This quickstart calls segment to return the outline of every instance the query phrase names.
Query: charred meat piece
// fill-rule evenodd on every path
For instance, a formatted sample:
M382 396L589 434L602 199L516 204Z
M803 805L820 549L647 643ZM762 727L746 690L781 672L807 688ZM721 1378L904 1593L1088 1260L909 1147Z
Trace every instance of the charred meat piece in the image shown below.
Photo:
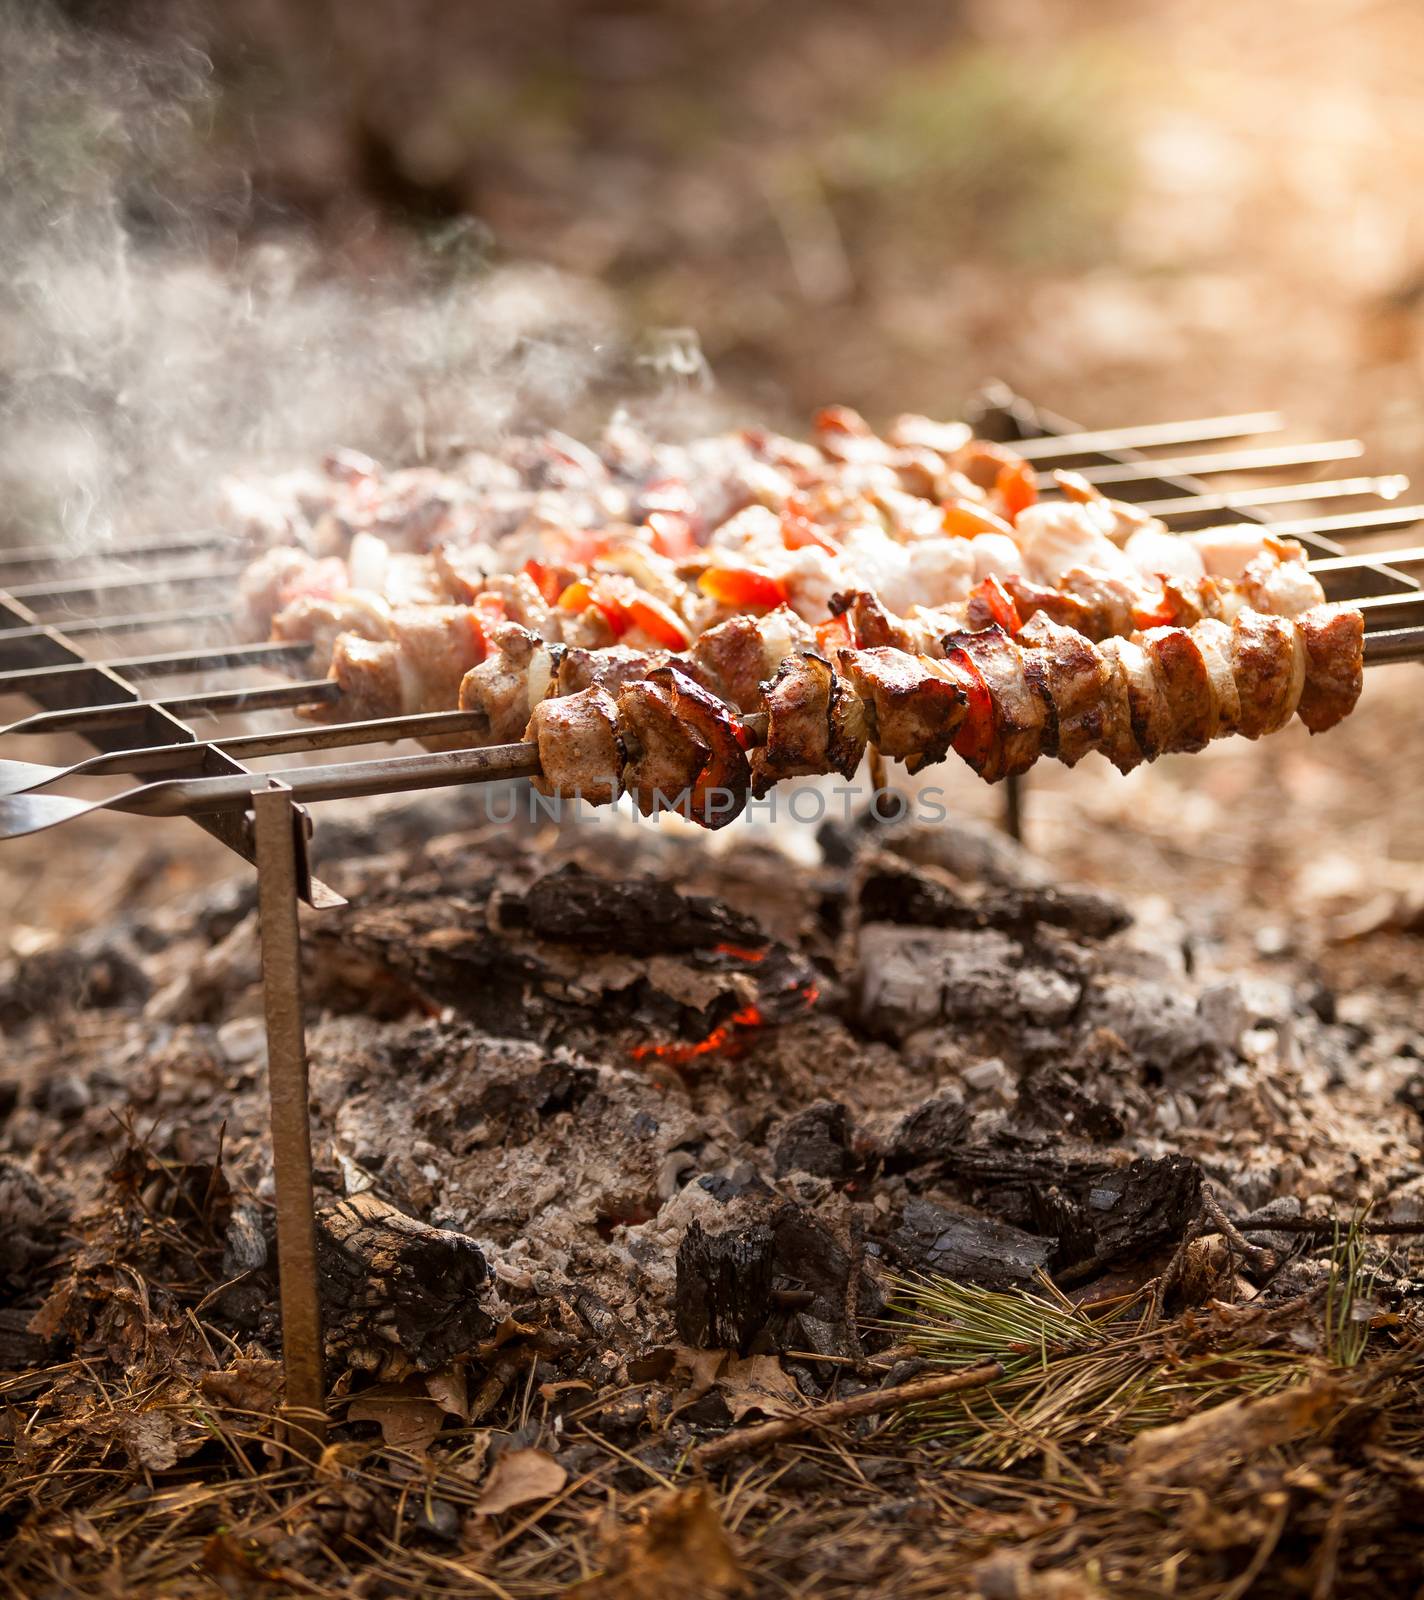
M1014 573L1004 577L1004 586L1016 605L1020 617L1025 621L1042 614L1055 623L1089 637L1097 637L1093 630L1097 618L1091 606L1073 593L1034 582L1021 574Z
M334 646L329 674L340 685L343 713L355 720L367 720L399 715L403 710L403 684L398 645L393 640L373 641L353 633L340 635Z
M1297 710L1312 735L1332 727L1352 711L1363 688L1364 644L1364 620L1360 610L1342 605L1325 605L1308 609L1297 619L1303 638L1307 671Z
M481 658L485 643L475 613L467 607L410 607L391 612L391 637L377 642L352 634L342 634L333 647L331 673L341 686L345 708L354 715L373 718L450 710L457 706L462 678Z
M887 647L839 651L839 665L862 704L870 742L891 758L913 763L912 771L944 760L964 718L966 707L965 691L940 662Z
M715 688L743 713L761 709L763 684L774 676L784 660L815 642L809 625L784 605L760 617L736 616L704 632L691 647L691 659Z
M1081 622L1071 623L1093 640L1129 635L1136 626L1135 614L1140 592L1125 579L1097 570L1074 567L1062 575L1057 586L1065 596L1070 596L1082 607Z
M1141 695L1145 676L1148 694L1154 693L1151 676L1140 648L1125 640L1114 638L1104 640L1097 646L1108 671L1101 707L1100 734L1098 748L1119 771L1127 773L1142 763L1145 754L1136 735L1133 716L1133 686Z
M1164 711L1167 725L1163 749L1175 752L1194 752L1203 749L1210 739L1215 718L1215 698L1205 660L1190 631L1179 627L1157 627L1146 632L1141 640L1154 674L1160 704Z
M752 794L761 798L781 779L827 772L832 676L828 663L813 654L806 653L783 660L774 678L762 686L769 719L765 743L752 752L750 760Z
M865 707L859 696L845 679L833 672L831 684L830 725L827 755L829 769L849 780L854 777L864 756L868 738L868 726Z
M645 817L663 809L677 809L690 800L690 792L708 762L709 748L678 717L667 694L649 682L631 682L617 694L617 715L626 757L622 782Z
M1239 732L1251 740L1284 726L1294 712L1304 685L1305 650L1298 626L1290 619L1243 609L1233 623L1232 659L1234 677L1240 701Z
M693 819L713 829L733 820L744 808L751 775L738 726L729 708L678 668L670 665L655 669L647 680L666 694L677 717L694 732L707 749L707 760L692 786L689 811Z
M299 596L278 613L271 625L272 639L308 642L313 646L309 666L314 673L329 671L337 639L344 634L353 634L363 639L377 641L391 639L394 628L391 607L378 596L362 591L352 591L333 598Z
M947 657L959 653L970 660L988 690L992 705L993 738L986 752L975 752L966 758L989 783L1028 769L1039 756L1046 713L1042 700L1031 690L1025 676L1023 653L1006 631L997 625L975 632L948 633L942 641Z
M580 647L570 647L564 651L558 669L556 693L563 695L576 693L593 686L602 687L615 694L626 685L644 678L654 667L665 663L668 658L664 651L654 655L623 646L615 645L603 650L591 650Z
M496 624L487 631L487 653L484 659L466 672L459 686L458 703L461 710L483 712L489 721L491 742L502 743L518 741L534 707L550 692L556 669L555 650L536 635L514 623Z
M1045 702L1043 750L1071 767L1100 743L1103 726L1103 700L1111 672L1098 649L1080 633L1053 620L1045 611L1032 616L1019 633L1019 643L1025 647L1025 675L1031 689Z
M624 755L618 732L618 707L611 694L596 686L574 695L543 699L534 708L523 737L537 743L542 774L533 781L541 794L583 799L591 804L610 804L621 792Z

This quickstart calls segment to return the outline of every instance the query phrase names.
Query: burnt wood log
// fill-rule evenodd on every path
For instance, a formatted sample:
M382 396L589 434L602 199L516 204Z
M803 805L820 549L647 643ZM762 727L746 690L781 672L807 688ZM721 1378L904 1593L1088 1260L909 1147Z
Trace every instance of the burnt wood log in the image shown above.
M765 1222L711 1234L694 1218L680 1241L676 1258L675 1318L679 1337L687 1344L702 1348L745 1349L770 1316L774 1263L774 1235Z
M1129 926L1132 919L1125 906L1113 896L1089 889L1061 888L1048 885L988 889L973 896L892 857L879 856L867 868L858 887L857 904L862 921L963 930L994 929L1022 938L1030 938L1042 927L1058 928L1091 941L1103 940Z
M732 1348L755 1354L809 1349L821 1354L846 1356L857 1352L856 1336L846 1317L852 1305L859 1316L874 1316L884 1307L879 1288L861 1268L854 1295L850 1293L851 1257L825 1225L797 1203L782 1201L757 1217L730 1224L725 1230L709 1232L696 1220L689 1225L677 1251L675 1311L678 1333L685 1343L708 1348Z
M756 923L712 897L682 894L664 880L648 876L612 880L589 874L572 863L539 879L521 894L500 893L493 906L500 929L519 929L538 937L593 949L640 955L689 952L727 943L758 949L769 941Z
M1049 1266L1056 1242L992 1218L967 1216L924 1199L913 1199L906 1204L899 1227L890 1234L886 1244L897 1262L909 1269L997 1290L1030 1286L1038 1272Z
M491 1276L481 1249L466 1235L433 1227L401 1212L367 1191L321 1211L318 1218L318 1271L328 1343L340 1349L377 1345L395 1346L420 1370L435 1370L489 1338L496 1324L483 1299Z
M954 1147L938 1165L938 1176L955 1184L972 1204L1009 1223L1056 1242L1049 1268L1060 1282L1083 1282L1113 1265L1180 1242L1201 1206L1202 1174L1198 1164L1183 1155L1136 1159L1126 1165L1005 1140Z

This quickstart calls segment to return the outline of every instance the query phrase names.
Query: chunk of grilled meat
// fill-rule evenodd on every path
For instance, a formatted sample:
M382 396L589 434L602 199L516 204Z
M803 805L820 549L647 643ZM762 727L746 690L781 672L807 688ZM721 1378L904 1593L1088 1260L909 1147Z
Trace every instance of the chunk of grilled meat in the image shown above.
M618 705L608 692L595 686L573 695L542 699L533 709L523 736L538 745L541 773L533 782L540 793L584 800L592 804L610 804L621 792L625 754L619 735Z
M458 703L462 678L480 659L485 645L476 614L468 607L423 607L399 608L391 613L391 637L374 642L349 632L337 638L332 654L331 674L341 686L343 708L354 717L374 718L449 710Z
M890 758L905 761L912 771L944 759L965 715L967 698L963 687L942 664L927 656L915 656L887 646L859 650L844 648L838 654L838 665L862 704L869 741Z
M619 726L626 757L622 782L644 816L686 805L699 776L708 765L710 750L692 728L679 718L668 692L647 682L632 682L621 688L616 701Z
M707 759L692 785L689 798L689 815L709 828L717 828L734 819L744 809L750 773L739 726L728 706L675 666L656 667L647 680L666 695L678 719L693 732L707 749Z
M1363 689L1363 613L1347 605L1322 605L1308 610L1299 618L1306 656L1305 682L1296 711L1312 735L1334 726L1352 711Z
M993 705L993 739L969 741L955 747L988 783L1027 770L1040 753L1046 715L1042 699L1030 688L1024 669L1025 653L998 624L974 633L958 632L947 634L943 641L946 659L954 665L970 667L987 689Z
M1019 642L1025 647L1025 678L1031 690L1038 695L1044 706L1043 751L1071 767L1100 743L1103 735L1104 699L1110 671L1100 652L1080 633L1041 612L1033 616L1020 631Z
M859 765L866 743L866 719L855 688L838 678L828 661L814 652L804 651L783 661L774 679L762 686L768 719L765 742L751 753L752 793L759 798L781 779L836 772L849 779Z
M486 629L486 656L466 672L458 688L458 703L461 710L484 712L490 723L490 742L501 743L519 740L534 708L550 693L558 666L558 646L550 646L537 635L515 623L501 623Z
M699 675L741 711L749 712L761 709L763 684L773 678L784 661L814 644L814 634L809 625L784 605L761 616L735 616L699 635L690 650L691 660L702 670Z

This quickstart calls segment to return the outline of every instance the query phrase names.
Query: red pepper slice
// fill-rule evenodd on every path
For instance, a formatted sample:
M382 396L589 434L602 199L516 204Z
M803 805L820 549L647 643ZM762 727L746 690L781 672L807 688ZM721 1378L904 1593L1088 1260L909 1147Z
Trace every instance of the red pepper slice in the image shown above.
M804 512L787 507L781 518L781 535L783 543L788 550L796 550L813 546L832 554L836 553L837 547L815 524Z
M946 664L959 680L966 695L966 717L951 747L976 770L982 770L987 764L993 749L995 730L992 695L980 669L969 654L956 647L945 658Z
M990 575L970 593L968 604L968 615L970 620L983 626L996 623L1012 636L1016 636L1023 625L1017 605L997 575Z
M833 661L836 659L834 652L842 648L852 647L854 643L848 616L843 612L816 625L815 632L819 651Z
M1160 596L1151 602L1146 600L1134 605L1132 613L1135 627L1141 632L1154 627L1172 625L1178 620L1176 610L1165 584L1163 583Z
M653 548L660 554L671 559L677 559L690 554L697 548L690 517L682 512L669 510L653 510L646 516L646 525L650 531Z
M524 563L523 571L535 584L546 603L553 604L557 601L564 587L562 574L556 569L532 557Z
M626 610L631 623L640 628L658 643L668 650L681 651L688 647L690 638L682 622L668 605L643 591L638 591L626 601Z
M962 497L956 497L943 502L943 529L948 536L970 538L989 531L1013 537L1013 526L981 503Z
M995 492L1003 505L1006 516L1012 523L1022 511L1038 500L1037 476L1032 465L1027 461L1017 460L1007 464L1000 469L995 480Z
M710 597L724 605L741 608L770 610L786 602L788 596L785 584L773 575L754 568L710 567L699 577L699 588Z

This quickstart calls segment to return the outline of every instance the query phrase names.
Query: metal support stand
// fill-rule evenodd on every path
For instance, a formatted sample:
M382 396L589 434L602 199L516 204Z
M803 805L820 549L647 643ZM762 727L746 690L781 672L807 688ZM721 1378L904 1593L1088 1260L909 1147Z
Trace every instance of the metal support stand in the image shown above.
M1010 775L1005 779L1004 794L1004 828L1010 838L1019 843L1023 843L1023 807L1027 784L1023 775Z
M320 1454L327 1440L322 1336L316 1257L315 1200L308 1101L308 1077L302 1005L298 896L306 865L304 818L294 805L289 788L281 784L253 795L263 982L266 1017L272 1143L277 1208L278 1258L286 1392L283 1414L285 1439L294 1450L311 1458Z

